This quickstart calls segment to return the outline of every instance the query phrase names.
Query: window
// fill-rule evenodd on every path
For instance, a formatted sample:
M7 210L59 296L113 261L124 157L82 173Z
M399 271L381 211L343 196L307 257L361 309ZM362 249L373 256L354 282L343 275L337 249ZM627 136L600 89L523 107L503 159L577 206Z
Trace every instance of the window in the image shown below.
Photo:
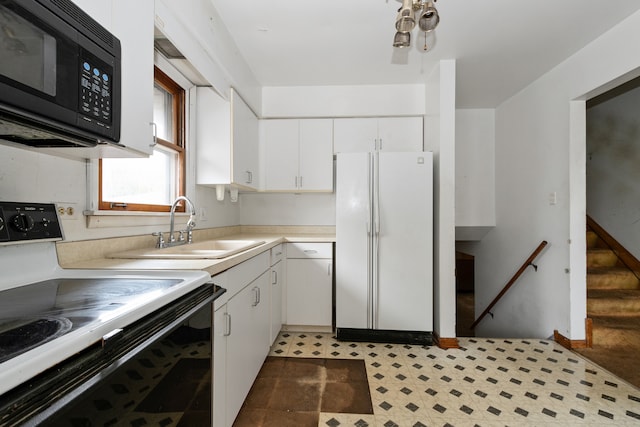
M134 159L102 159L99 163L100 175L99 190L99 209L104 210L133 211L169 211L172 203L177 196L184 195L185 175L185 90L156 67L154 71L154 94L153 117L156 135L156 144L150 158ZM185 210L180 207L176 210Z

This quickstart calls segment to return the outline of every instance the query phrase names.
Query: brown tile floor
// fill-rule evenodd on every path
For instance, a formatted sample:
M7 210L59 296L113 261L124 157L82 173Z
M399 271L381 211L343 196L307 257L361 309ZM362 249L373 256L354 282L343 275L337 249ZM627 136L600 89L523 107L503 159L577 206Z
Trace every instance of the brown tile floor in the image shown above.
M314 427L318 426L320 412L362 414L373 414L373 410L364 360L346 360L338 359L277 357L269 356L265 362L234 424L238 427L279 426Z

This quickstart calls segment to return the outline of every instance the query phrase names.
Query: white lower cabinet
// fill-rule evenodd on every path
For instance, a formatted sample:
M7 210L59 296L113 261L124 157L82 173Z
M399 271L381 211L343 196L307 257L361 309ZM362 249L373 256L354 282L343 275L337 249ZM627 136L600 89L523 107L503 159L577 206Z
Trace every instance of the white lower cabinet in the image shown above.
M227 340L227 382L226 411L231 425L243 403L269 351L270 344L269 340L270 314L269 306L270 276L269 272L265 272L257 279L227 303L230 322L230 328Z
M318 326L332 326L332 292L333 276L332 243L287 243L286 281L287 285L286 300L286 324L291 325Z
M270 345L270 305L271 279L268 251L248 260L213 278L215 283L226 288L225 300L217 303L214 318L214 427L231 427L269 351Z

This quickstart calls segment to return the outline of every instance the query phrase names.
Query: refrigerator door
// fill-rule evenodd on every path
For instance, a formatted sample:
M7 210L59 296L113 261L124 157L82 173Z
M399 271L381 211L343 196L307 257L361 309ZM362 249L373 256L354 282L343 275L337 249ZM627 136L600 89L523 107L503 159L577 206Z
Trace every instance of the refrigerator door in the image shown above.
M336 278L336 327L341 328L371 328L371 279L371 215L372 193L371 186L372 162L370 153L339 153L337 156L336 191L336 258L335 272Z
M377 277L374 313L374 329L392 330L433 331L433 216L432 195L433 189L432 152L412 152L400 153L380 152L376 161L379 167L375 178L377 203L374 213L379 226L375 244L378 253L377 268Z

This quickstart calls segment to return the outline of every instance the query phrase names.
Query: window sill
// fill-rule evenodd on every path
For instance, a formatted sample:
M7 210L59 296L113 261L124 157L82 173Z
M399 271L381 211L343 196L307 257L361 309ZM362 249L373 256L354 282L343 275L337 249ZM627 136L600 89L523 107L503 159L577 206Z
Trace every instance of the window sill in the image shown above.
M83 214L86 218L87 228L105 228L128 227L157 226L170 225L170 214L167 212L139 212L133 211L129 212L115 211L84 211ZM177 213L174 214L176 218L188 217L189 213ZM181 220L176 222L182 223Z

